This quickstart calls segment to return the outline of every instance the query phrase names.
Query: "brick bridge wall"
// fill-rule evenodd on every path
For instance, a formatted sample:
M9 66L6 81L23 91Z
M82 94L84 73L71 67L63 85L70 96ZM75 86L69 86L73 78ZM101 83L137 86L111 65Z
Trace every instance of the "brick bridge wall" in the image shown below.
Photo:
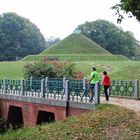
M34 98L30 97L25 97L9 95L0 95L0 117L4 119L7 123L9 111L10 106L19 107L21 108L22 113L23 117L23 121L24 125L29 126L34 126L37 124L37 120L38 112L41 111L49 112L54 113L55 117L55 121L58 121L63 120L68 116L78 115L82 113L90 111L95 109L95 104L93 103L81 103L71 102L67 103L66 101L43 99Z

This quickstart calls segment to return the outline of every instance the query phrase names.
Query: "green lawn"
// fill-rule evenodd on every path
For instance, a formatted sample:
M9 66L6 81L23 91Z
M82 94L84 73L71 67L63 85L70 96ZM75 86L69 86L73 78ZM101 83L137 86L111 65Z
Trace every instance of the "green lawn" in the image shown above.
M77 62L76 64L78 69L79 69L83 72L84 72L86 77L90 77L91 67L94 66L96 67L98 72L99 72L100 76L102 76L102 73L105 69L110 75L112 80L132 80L136 79L140 80L140 61L87 61L89 62L85 61L86 62L80 61L82 62Z
M19 79L23 78L23 71L24 65L28 62L20 61L16 61L14 62L0 62L0 79L6 78L11 79Z
M84 76L89 78L92 66L95 66L100 75L100 78L102 75L102 71L107 70L110 75L112 80L132 80L136 79L140 80L140 61L78 61L80 62L75 62L76 64L77 69L81 71L86 75ZM23 78L23 69L25 64L30 63L34 63L31 61L18 61L16 62L1 62L0 65L0 77L1 79L7 77L5 78L12 79L19 79Z
M106 54L105 56L105 54L98 56L100 55L88 54L68 54L70 55L66 54L45 54L47 55L43 54L45 55L29 55L23 58L22 60L25 61L40 61L44 59L45 58L52 59L56 59L62 61L125 61L129 60L125 57L121 55L110 55Z

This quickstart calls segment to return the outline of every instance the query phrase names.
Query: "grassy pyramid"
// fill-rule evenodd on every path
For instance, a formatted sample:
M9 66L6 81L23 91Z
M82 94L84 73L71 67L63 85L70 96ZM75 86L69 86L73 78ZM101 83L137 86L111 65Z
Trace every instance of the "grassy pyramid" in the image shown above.
M100 46L96 43L91 40L85 36L81 34L76 33L72 34L67 37L58 43L46 50L41 53L40 55L51 54L93 54L97 55L99 54L108 55L106 54L111 55L111 53L110 53L106 50Z
M127 60L127 58L123 56L117 55L113 55L109 52L100 46L96 43L85 36L81 34L77 33L74 33L63 39L63 40L56 44L50 47L44 51L37 55L29 55L23 58L22 60L27 61L39 61L43 59L44 57L48 57L50 59L56 59L60 60L76 61L87 61L92 60L97 61L95 60L110 61L118 61Z

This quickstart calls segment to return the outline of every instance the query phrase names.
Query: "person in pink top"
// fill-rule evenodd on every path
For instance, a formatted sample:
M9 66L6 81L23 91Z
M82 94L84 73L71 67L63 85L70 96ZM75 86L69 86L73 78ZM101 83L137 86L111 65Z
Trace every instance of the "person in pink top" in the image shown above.
M102 82L103 88L104 86L104 91L106 99L106 101L109 101L109 95L108 90L110 86L111 82L110 83L110 78L106 71L103 71Z

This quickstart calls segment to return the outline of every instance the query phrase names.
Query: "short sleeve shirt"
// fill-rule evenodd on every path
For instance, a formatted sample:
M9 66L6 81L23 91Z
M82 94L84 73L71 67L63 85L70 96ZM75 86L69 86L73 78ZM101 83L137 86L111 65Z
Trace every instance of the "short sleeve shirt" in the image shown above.
M99 81L99 77L97 72L96 71L92 71L94 72L91 72L91 77L93 77L90 83L93 84L94 84Z

